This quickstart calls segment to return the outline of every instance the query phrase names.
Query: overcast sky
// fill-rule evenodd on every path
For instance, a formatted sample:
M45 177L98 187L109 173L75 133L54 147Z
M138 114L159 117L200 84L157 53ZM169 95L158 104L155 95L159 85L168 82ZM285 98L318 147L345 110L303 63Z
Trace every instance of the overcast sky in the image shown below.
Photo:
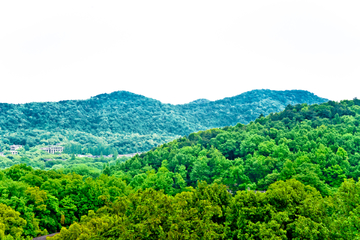
M86 99L102 93L124 90L174 104L184 103L201 98L212 100L233 96L254 89L264 89L281 90L302 89L333 100L360 98L360 18L358 1L277 1L273 0L239 1L184 0L178 1L165 0L125 1L0 1L0 102L19 103L38 101L55 101L73 99Z

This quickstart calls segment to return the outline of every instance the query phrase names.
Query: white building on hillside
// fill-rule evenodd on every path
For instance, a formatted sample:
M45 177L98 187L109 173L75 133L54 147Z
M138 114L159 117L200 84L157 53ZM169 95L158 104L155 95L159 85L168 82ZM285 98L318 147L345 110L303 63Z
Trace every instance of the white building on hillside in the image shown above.
M51 154L55 154L53 153L58 152L60 153L64 151L63 150L64 148L62 146L56 145L54 145L52 146L45 147L40 149L44 151L45 151Z
M11 145L10 147L10 151L14 151L17 150L17 149L22 147L22 145Z

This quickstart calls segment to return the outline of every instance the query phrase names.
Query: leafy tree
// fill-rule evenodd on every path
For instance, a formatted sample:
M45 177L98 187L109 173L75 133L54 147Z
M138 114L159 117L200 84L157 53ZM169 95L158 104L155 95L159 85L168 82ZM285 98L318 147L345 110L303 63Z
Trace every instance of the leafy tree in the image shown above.
M19 239L21 236L23 232L23 228L26 224L26 221L22 218L20 217L20 213L15 211L10 207L2 203L0 203L0 238L3 239Z

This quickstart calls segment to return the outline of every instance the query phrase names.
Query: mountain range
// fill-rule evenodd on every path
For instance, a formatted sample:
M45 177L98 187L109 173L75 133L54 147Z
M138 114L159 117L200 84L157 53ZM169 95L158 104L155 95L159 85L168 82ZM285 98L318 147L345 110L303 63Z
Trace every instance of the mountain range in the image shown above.
M27 145L31 146L53 144L60 142L67 144L77 144L82 146L78 148L78 153L88 151L89 147L102 145L115 149L120 153L129 153L146 151L160 144L188 134L202 130L233 125L240 123L246 124L254 120L261 115L266 115L283 110L287 105L322 103L329 100L317 96L307 91L300 90L275 91L262 89L246 92L236 96L214 101L210 101L206 99L199 99L189 103L176 105L162 103L157 100L125 91L118 91L108 94L101 94L86 100L70 100L55 102L37 102L22 104L16 104L0 103L0 145L3 150L12 144Z

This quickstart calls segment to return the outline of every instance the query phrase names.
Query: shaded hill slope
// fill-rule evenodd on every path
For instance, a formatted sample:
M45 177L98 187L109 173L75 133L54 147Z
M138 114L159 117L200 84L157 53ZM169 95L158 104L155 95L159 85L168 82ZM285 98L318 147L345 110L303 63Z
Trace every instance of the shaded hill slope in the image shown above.
M246 124L254 120L262 114L265 115L281 111L289 104L293 105L301 103L313 104L318 103L322 103L328 101L327 99L321 98L307 91L299 90L276 91L272 90L253 90L233 97L229 97L216 101L200 102L196 104L175 105L182 115L192 116L195 120L196 123L199 123L206 128L220 127L225 126L235 125L238 123Z

